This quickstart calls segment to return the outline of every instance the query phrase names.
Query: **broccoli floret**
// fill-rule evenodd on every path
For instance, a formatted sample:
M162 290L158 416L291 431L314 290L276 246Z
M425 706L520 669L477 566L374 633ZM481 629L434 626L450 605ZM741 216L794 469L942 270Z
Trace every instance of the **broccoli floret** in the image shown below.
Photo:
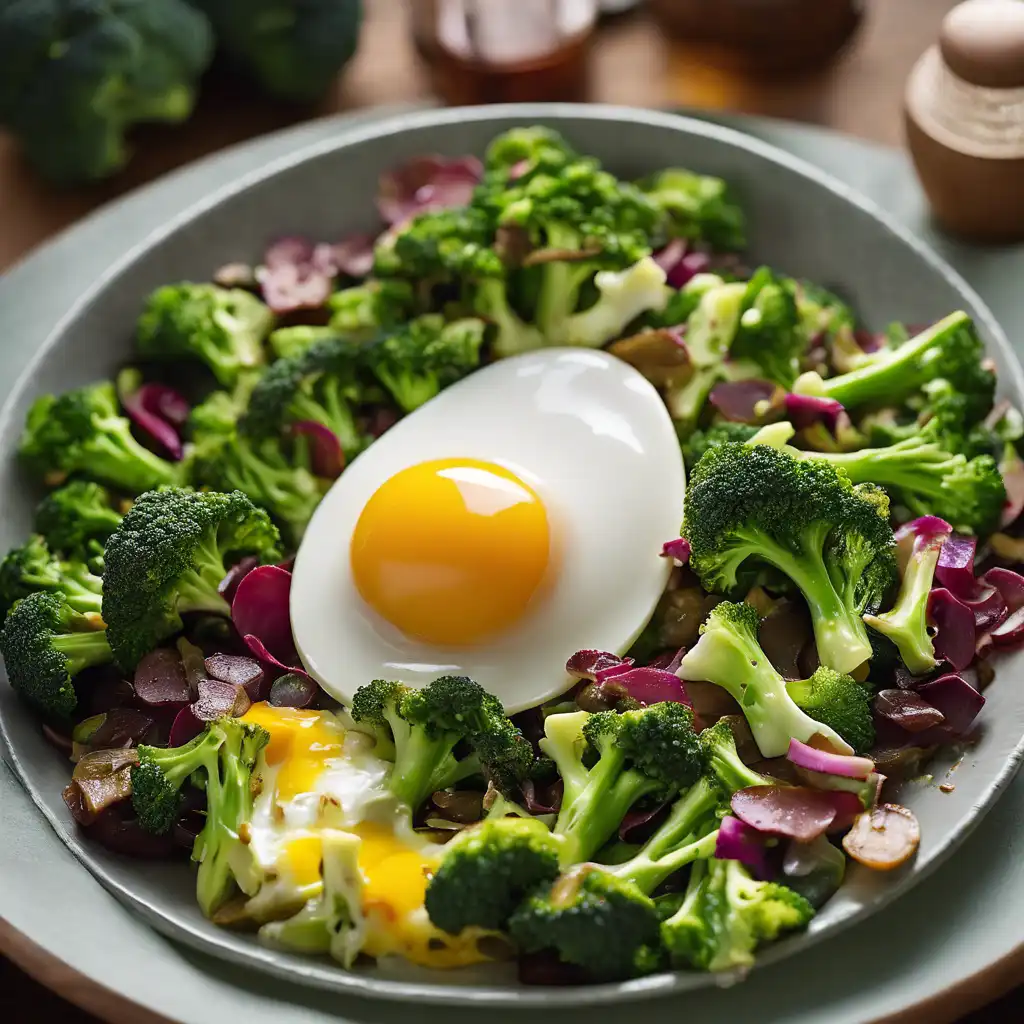
M358 689L352 700L351 715L356 724L376 737L378 755L394 762L388 786L398 802L414 812L432 792L449 787L464 779L485 772L488 760L502 772L519 772L519 779L525 778L531 765L527 742L506 717L501 702L467 677L441 676L420 691L392 681L377 680ZM459 759L456 747L466 744L473 753Z
M861 616L868 608L879 607L897 578L892 533L888 523L888 501L883 491L870 485L853 486L844 474L819 459L798 460L767 445L728 443L709 449L695 466L689 484L682 532L691 543L691 566L710 592L727 593L737 588L742 567L765 562L789 577L807 599L821 662L842 672L852 670L869 658L872 651Z
M731 358L750 361L759 368L764 377L786 388L791 387L798 374L799 360L806 348L809 340L802 323L791 285L773 274L768 267L760 267L748 282L742 302L736 334L730 349Z
M205 773L206 823L193 845L192 860L198 864L197 899L204 914L209 918L238 890L248 896L254 895L262 880L250 848L244 837L242 826L252 820L254 798L253 773L260 752L270 740L269 733L260 726L235 718L223 717L207 726L207 730L219 739L217 763Z
M553 882L559 873L560 840L535 818L501 817L486 820L461 832L445 846L443 859L431 878L426 893L425 905L431 921L444 931L455 934L470 926L499 932L505 928L512 913L525 896L540 884Z
M707 430L697 430L687 436L682 446L685 462L688 469L692 469L708 449L724 443L746 443L759 432L758 427L743 423L728 421L712 424Z
M517 180L528 179L540 170L553 171L576 159L577 154L564 137L555 130L539 126L513 128L495 137L489 145L485 157L485 170L489 181L497 179L500 184L508 183L508 174L514 167L517 171Z
M76 613L60 595L38 590L17 603L8 616L0 635L0 647L11 686L43 714L54 719L67 719L78 705L73 680L83 669L111 662L112 654L105 633L95 627L100 624L95 617Z
M970 458L959 452L964 445L963 437L944 432L942 420L932 420L919 431L886 447L862 449L854 452L816 453L802 457L821 459L842 470L853 483L874 483L893 491L900 503L916 516L935 515L948 520L957 531L985 536L997 529L1006 499L1006 491L996 460L988 453Z
M682 678L713 683L728 691L741 707L760 751L766 757L785 756L792 738L807 743L815 736L822 736L839 751L848 752L853 748L835 729L805 713L788 693L785 681L772 666L758 643L760 620L755 608L746 604L723 602L713 609L702 629L699 641L683 658L679 671Z
M371 442L359 429L356 421L355 406L362 400L365 387L360 377L360 347L348 339L333 337L316 342L298 355L276 361L265 372L252 391L247 412L242 421L242 431L257 437L276 437L291 424L300 421L313 421L321 424L334 433L347 458L353 458Z
M713 859L694 864L686 892L678 911L661 924L662 939L674 963L703 970L718 971L752 966L756 948L786 932L805 927L815 913L811 904L796 892L778 883L756 881L741 862Z
M239 556L254 555L271 562L278 558L279 534L264 510L256 508L242 492L223 493L170 489L148 492L138 498L108 542L105 557L103 615L117 662L125 671L133 669L142 656L182 628L181 615L191 612L205 612L227 616L231 609L218 589L229 567Z
M562 803L553 831L564 839L564 863L575 863L591 858L617 830L627 811L645 796L669 800L700 777L705 768L706 755L693 728L693 712L683 704L663 703L623 714L575 712L548 715L540 750L555 762L564 785ZM597 761L588 768L587 758L596 753Z
M792 388L796 393L833 398L849 410L865 406L880 406L902 401L933 380L944 379L963 394L972 396L982 415L991 407L996 378L984 361L984 346L969 316L963 312L954 312L904 343L883 348L858 360L855 368L846 373L823 380L814 372L802 375Z
M18 138L26 157L43 176L61 185L106 178L124 166L131 154L125 136L136 123L154 121L181 122L191 114L198 80L212 58L213 38L207 19L183 0L109 0L103 3L80 0L45 3L17 0L4 4L0 19L0 119Z
M540 887L518 907L509 920L509 931L521 951L528 953L555 950L563 962L580 966L596 979L604 981L624 979L650 973L658 968L662 960L658 915L654 902L630 883L592 864L581 864L560 877L552 884Z
M62 552L66 556L83 560L93 559L102 554L103 544L120 524L123 515L112 506L110 493L98 483L80 480L71 482L47 495L37 506L35 512L35 530L44 536L52 549Z
M139 761L131 768L132 802L141 827L154 834L166 834L180 816L184 798L181 790L186 781L197 771L206 776L217 772L219 753L225 737L220 729L208 728L181 747L164 748L142 745L138 749Z
M274 356L279 359L291 359L302 355L312 346L318 343L335 339L343 332L328 326L295 325L297 326L278 328L270 333L268 343Z
M909 555L902 566L902 581L894 606L887 611L876 615L865 615L865 623L894 643L906 667L915 675L924 675L936 666L935 652L927 618L928 602L939 557L944 542L951 532L949 525L931 516L905 528L913 531L913 541Z
M304 104L316 100L326 92L339 71L356 51L362 14L362 0L339 2L317 0L195 0L195 5L208 15L220 45L233 61L246 70L268 94Z
M274 315L266 305L249 292L239 289L227 289L214 285L184 282L161 287L150 295L137 326L137 344L141 354L156 359L196 358L209 366L219 382L229 388L237 385L242 375L263 367L265 360L263 344L274 324Z
M871 694L868 688L851 677L821 665L808 680L786 681L786 690L798 707L816 721L830 728L842 737L858 753L868 752L874 743L875 732L871 709Z
M852 339L852 332L855 326L855 318L849 306L825 288L806 280L785 279L786 284L794 295L803 333L809 344L824 339L834 340L841 335Z
M30 408L20 443L20 455L31 472L50 486L60 485L73 473L116 486L134 494L150 488L177 483L178 471L175 466L149 451L133 438L128 419L121 415L113 383L105 382L70 391L59 396L45 395L37 399Z
M328 954L346 968L351 967L360 950L363 940L361 897L363 883L358 862L361 838L353 834L332 829L324 829L319 832L322 859L321 878L317 893L308 899L299 912L284 920L267 922L260 929L259 938L280 947L306 954Z
M369 336L375 331L395 328L409 319L415 308L415 298L412 286L408 282L400 280L371 280L360 285L340 290L332 294L327 303L331 316L329 329L336 333L363 335ZM287 354L278 350L275 344L275 337L283 332L275 332L270 342L280 356Z
M84 614L100 614L102 599L102 579L91 572L85 563L62 561L55 557L42 536L34 535L24 544L10 551L0 563L0 615L5 615L14 603L39 589L59 594L74 611Z
M267 510L284 531L293 547L301 540L309 521L330 484L312 474L304 446L296 441L294 457L287 456L280 438L256 438L240 435L233 426L239 412L230 397L220 392L194 410L190 422L196 435L196 443L190 458L190 479L195 485L219 491L242 491L256 505Z
M427 313L381 339L366 350L365 359L369 368L391 394L403 411L410 413L438 394L442 388L460 379L478 367L485 326L482 320L467 318L446 324L441 316Z
M746 247L745 218L742 208L731 195L729 187L722 178L700 175L681 168L670 168L659 172L640 183L640 187L668 217L672 236L707 243L717 250L740 251Z

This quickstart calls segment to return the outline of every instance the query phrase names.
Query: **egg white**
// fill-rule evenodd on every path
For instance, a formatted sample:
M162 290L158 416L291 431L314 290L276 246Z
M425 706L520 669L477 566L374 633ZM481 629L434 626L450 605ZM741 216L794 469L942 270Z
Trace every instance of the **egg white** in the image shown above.
M295 561L291 593L291 623L298 650L308 672L334 697L347 703L358 687L378 677L422 686L440 674L467 674L500 698L510 712L530 707L568 688L564 662L576 649L595 648L622 653L647 623L664 589L671 566L660 554L663 541L678 535L685 488L683 461L673 424L657 391L633 368L604 352L581 349L549 349L492 364L453 386L390 429L346 469L314 513ZM350 540L363 507L381 485L399 471L428 460L471 457L509 468L536 491L546 508L552 528L553 572L523 619L501 635L477 647L436 648L407 637L363 603L351 575Z

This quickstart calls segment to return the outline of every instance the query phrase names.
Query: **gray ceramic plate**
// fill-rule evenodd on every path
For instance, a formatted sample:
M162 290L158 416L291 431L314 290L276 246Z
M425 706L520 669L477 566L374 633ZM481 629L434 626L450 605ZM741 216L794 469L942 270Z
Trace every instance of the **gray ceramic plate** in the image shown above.
M381 123L265 167L194 208L126 256L59 326L15 388L0 420L0 446L12 453L25 410L35 394L107 375L127 352L140 300L155 285L179 278L203 276L220 263L254 257L269 238L285 233L328 234L373 227L369 199L379 172L415 154L481 152L492 135L516 124L544 122L562 130L584 151L594 153L621 174L637 175L664 165L683 164L730 179L739 191L752 218L752 257L836 288L854 303L868 324L879 326L895 318L922 323L959 306L973 314L998 363L1004 391L1021 402L1024 379L998 326L972 290L945 264L865 200L808 165L731 130L667 115L614 109L545 106L430 112ZM105 886L167 935L216 955L323 988L393 999L545 1006L630 999L713 984L704 975L666 974L620 985L558 990L524 990L502 974L479 970L444 975L420 971L347 973L327 964L269 951L242 937L211 927L197 912L188 872L179 867L129 863L79 841L60 798L67 768L40 737L36 727L5 689L0 690L0 720L13 764L36 803L74 854ZM914 864L894 877L855 872L806 933L777 946L761 958L766 965L869 913L919 880L956 846L1013 775L1020 756L1024 703L1005 682L1016 667L1006 658L985 710L981 739L958 770L952 795L922 784L903 795L921 820L924 839ZM11 545L28 529L31 504L8 456L0 469L0 544ZM948 766L942 761L935 768L937 780Z

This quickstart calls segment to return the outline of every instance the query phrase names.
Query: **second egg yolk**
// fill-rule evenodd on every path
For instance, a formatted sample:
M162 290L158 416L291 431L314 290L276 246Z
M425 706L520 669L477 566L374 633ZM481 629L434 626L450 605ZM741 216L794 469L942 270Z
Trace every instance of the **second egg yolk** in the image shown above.
M474 460L435 460L404 469L385 482L370 498L358 519L350 546L354 582L363 600L405 635L433 645L466 647L502 632L523 616L547 571L550 554L549 522L538 495L512 472L495 464Z

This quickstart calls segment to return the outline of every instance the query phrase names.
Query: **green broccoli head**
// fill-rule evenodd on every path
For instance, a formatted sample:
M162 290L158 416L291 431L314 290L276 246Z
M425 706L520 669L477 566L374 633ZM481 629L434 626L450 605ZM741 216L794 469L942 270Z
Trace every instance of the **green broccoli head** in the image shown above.
M700 734L700 739L711 768L711 773L724 793L729 796L738 790L755 786L770 784L771 780L750 769L741 759L736 748L735 736L728 722L720 719L715 725L705 729Z
M448 282L458 275L499 276L504 272L500 259L491 246L494 235L494 222L484 211L473 207L453 207L424 212L385 233L376 243L374 273L383 280L396 279L414 284Z
M786 388L791 387L798 374L799 360L807 348L808 339L803 327L793 291L786 281L776 277L768 267L760 267L751 278L742 301L738 327L729 353L733 359L749 360L757 366L766 378Z
M181 790L186 781L197 771L203 780L217 771L219 750L224 741L224 734L220 729L209 727L181 747L163 748L142 745L138 748L139 760L131 769L132 803L140 824L145 830L154 834L166 834L180 816L184 798Z
M723 602L713 609L702 629L699 641L682 659L679 672L684 679L712 682L729 692L741 707L762 755L766 757L785 756L792 738L806 743L816 736L824 738L838 751L849 752L853 749L834 728L804 712L789 694L785 682L772 666L758 643L760 619L755 609L747 604Z
M621 980L650 973L659 967L662 959L658 915L653 901L630 883L592 864L581 864L560 877L552 884L541 886L516 909L509 920L509 931L521 951L530 953L553 950L563 962L579 966L594 978L602 981Z
M724 443L746 443L759 431L759 427L748 424L730 421L724 421L719 423L714 423L705 430L696 430L686 436L682 445L685 463L691 472L693 468L708 449Z
M241 289L227 289L214 285L183 282L161 287L150 295L137 327L137 344L141 354L155 359L194 358L206 364L223 386L234 387L244 373L259 369L266 362L263 344L274 325L274 313L254 295Z
M694 468L688 490L682 533L692 543L691 566L711 592L729 592L738 587L742 568L765 562L789 577L808 600L820 661L840 671L851 671L870 657L871 649L861 616L867 608L879 606L897 578L892 533L888 523L888 502L883 492L869 485L852 486L845 473L818 459L801 460L770 446L727 443L709 449Z
M705 242L716 250L739 251L746 247L745 218L742 208L732 196L728 184L721 178L701 175L679 168L671 168L658 172L639 184L641 188L668 218L673 236L697 242Z
M857 753L867 752L874 744L875 732L871 708L871 694L868 688L851 677L821 665L808 680L790 681L786 683L787 692L800 709L817 721L837 732Z
M494 931L504 930L510 916L526 895L542 884L553 882L559 873L559 841L541 822L533 818L504 817L484 821L461 832L445 846L443 859L431 878L426 891L425 904L430 919L438 928L456 935L468 926Z
M17 0L0 11L0 121L16 135L29 162L45 177L61 185L102 179L123 168L130 154L125 135L138 122L183 120L191 114L199 79L213 55L213 37L206 18L183 0L109 0L103 4L84 0L67 0L61 4Z
M196 6L206 13L225 52L269 94L287 100L304 103L316 100L325 93L340 70L356 52L362 13L362 0L341 0L325 3L320 0L196 0Z
M379 331L395 328L411 317L416 305L413 287L409 282L397 279L369 280L360 285L340 290L332 294L327 303L331 316L329 331L348 335L371 336ZM278 331L270 340L278 355L290 354L275 346L275 337L284 332ZM301 328L285 329L297 332Z
M230 608L218 588L234 558L250 554L271 562L278 557L279 534L264 510L256 508L243 493L194 492L183 488L148 492L139 497L108 542L105 556L103 616L117 661L124 670L132 670L142 656L182 628L181 615L194 611L228 615Z
M96 628L99 623L96 616L83 615L73 610L60 594L37 590L17 603L8 615L0 636L0 647L11 686L40 712L48 718L67 720L78 704L73 679L86 668L107 663L113 658L105 633Z
M34 475L51 486L62 484L70 475L77 474L118 487L133 494L155 487L176 483L178 468L147 450L132 435L129 422L120 412L113 383L105 382L67 392L59 396L43 395L35 401L28 412L19 450L24 463Z
M365 359L369 368L404 412L411 412L438 394L441 389L476 369L479 364L485 326L481 320L469 318L448 323L439 315L428 314L415 319L380 339L365 351Z
M120 524L123 515L113 507L110 493L101 485L90 481L76 480L46 495L35 509L35 530L44 536L52 549L62 552L66 556L83 560L95 557L109 536Z
M554 171L577 158L576 152L562 135L555 130L539 126L513 128L495 137L490 144L485 155L485 169L487 173L507 175L513 168L517 168L519 178L527 177L539 170Z
M295 356L278 360L269 367L252 390L247 411L241 423L243 432L259 437L277 437L290 425L300 421L312 421L327 427L336 437L347 458L352 458L367 446L371 440L361 432L356 421L356 407L363 400L365 388L360 372L361 349L357 344L343 337L332 337L317 341Z
M84 614L100 614L102 599L102 580L83 563L62 561L53 554L43 536L33 535L25 544L8 552L0 564L0 615L6 615L14 603L38 589L60 594L72 610Z
M662 939L674 963L703 970L718 971L752 966L757 947L780 937L784 933L805 927L815 914L812 905L796 892L778 883L757 881L740 862L713 859L695 864L680 908L661 925Z

